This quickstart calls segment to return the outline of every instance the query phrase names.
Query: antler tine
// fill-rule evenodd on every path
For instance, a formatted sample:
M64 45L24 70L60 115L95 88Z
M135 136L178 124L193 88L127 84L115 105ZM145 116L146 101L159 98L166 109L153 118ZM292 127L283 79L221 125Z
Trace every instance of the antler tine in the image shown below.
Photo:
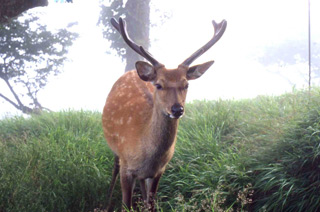
M150 53L141 46L140 45L140 50L143 54L146 59L154 65L152 66L156 66L154 67L158 66L161 67L159 66L164 66L156 60L151 54L152 53Z
M226 20L222 20L218 25L213 19L212 23L214 28L214 35L210 41L208 42L202 47L194 53L181 64L187 66L188 66L195 60L204 53L210 48L221 38L225 31L226 30L227 22Z
M120 29L119 24L116 20L115 18L111 18L111 23L114 28L120 33L121 32Z
M151 63L154 67L163 66L162 64L157 61L154 57L141 46L139 46L135 43L132 40L129 36L126 29L126 22L121 18L119 18L119 24L113 17L111 20L111 23L115 29L119 32L124 40L133 50L146 59Z
M135 51L142 56L145 56L141 54L140 47L132 41L127 32L126 27L126 23L121 17L119 20L120 29L120 33L122 36L125 42Z

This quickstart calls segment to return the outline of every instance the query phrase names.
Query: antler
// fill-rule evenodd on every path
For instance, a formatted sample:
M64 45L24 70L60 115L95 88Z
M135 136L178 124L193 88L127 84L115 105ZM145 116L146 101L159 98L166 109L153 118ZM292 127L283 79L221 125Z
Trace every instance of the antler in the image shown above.
M128 35L126 28L126 22L121 18L119 18L119 24L114 18L111 19L111 23L115 29L119 32L124 40L132 49L150 62L154 67L157 67L164 66L156 60L152 55L141 46L139 46L131 40L131 39Z
M213 20L212 22L214 29L214 35L211 40L198 50L194 53L181 64L187 66L188 66L195 60L204 53L216 43L222 36L225 30L227 25L227 21L223 20L222 21L222 22L218 24Z

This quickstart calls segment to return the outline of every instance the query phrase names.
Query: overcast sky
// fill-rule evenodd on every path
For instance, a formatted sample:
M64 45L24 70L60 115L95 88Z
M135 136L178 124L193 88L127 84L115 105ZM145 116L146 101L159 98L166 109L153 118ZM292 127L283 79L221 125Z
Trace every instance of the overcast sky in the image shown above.
M252 98L258 95L277 95L291 90L294 84L299 88L307 86L306 78L308 71L307 64L303 63L282 67L277 66L265 67L256 60L263 55L266 46L277 46L287 40L300 40L307 39L308 33L308 0L199 0L195 1L179 0L151 0L151 21L154 25L150 32L151 46L150 51L155 57L169 68L174 68L210 39L213 35L212 18L219 22L223 19L228 20L228 26L224 35L217 44L193 64L201 63L214 59L215 63L202 77L191 83L188 93L188 102L197 99L231 99ZM100 9L97 1L74 0L73 4L56 3L52 0L48 7L34 9L29 11L42 11L44 20L51 28L64 27L70 22L78 21L78 25L74 29L81 35L70 49L69 53L70 61L65 64L62 74L51 80L45 89L39 93L39 100L42 105L56 111L67 109L80 109L101 111L111 86L123 72L125 64L118 58L112 54L105 54L110 50L108 41L102 39L102 33L97 25ZM312 28L312 41L320 43L320 23L320 1L311 0ZM1 99L0 104L0 117L6 114L16 112L13 107ZM163 14L164 14L169 17L162 21ZM281 70L282 75L277 74L277 70ZM0 84L1 90L5 88Z

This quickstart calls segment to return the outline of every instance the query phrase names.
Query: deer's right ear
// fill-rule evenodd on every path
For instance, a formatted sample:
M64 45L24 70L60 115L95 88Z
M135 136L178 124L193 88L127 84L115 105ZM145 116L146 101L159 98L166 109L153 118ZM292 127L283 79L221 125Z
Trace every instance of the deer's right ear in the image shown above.
M153 66L150 64L146 62L141 61L137 61L135 65L136 67L136 69L140 78L145 81L154 81L156 77L156 72Z

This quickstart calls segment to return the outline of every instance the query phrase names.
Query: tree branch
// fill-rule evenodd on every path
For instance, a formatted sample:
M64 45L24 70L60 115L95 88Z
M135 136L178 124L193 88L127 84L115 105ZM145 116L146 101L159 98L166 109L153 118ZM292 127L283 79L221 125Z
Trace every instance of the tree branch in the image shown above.
M18 103L19 107L23 106L22 102L21 102L19 97L18 96L15 92L13 88L7 79L2 79L5 81L11 92L14 96L16 100Z
M15 103L3 95L1 93L1 97L2 97L14 106L19 110L21 110L23 113L28 114L32 114L39 113L39 112L22 104L22 103L19 98L17 94L16 94L8 80L4 79L4 80L8 86L10 90L14 96L18 103L18 104Z
M15 102L14 102L2 94L0 92L0 97L1 97L11 104L16 108L19 110L20 110L19 104L18 106Z
M48 4L48 0L1 0L0 7L0 23L4 23L5 22L10 18L11 18L15 17L19 15L23 12L29 9L36 7L43 6L47 6Z
M14 102L2 94L0 92L0 97L1 97L11 104L17 109L21 111L26 114L33 114L38 112L36 111L35 111L32 109L26 106L22 105L18 105Z

